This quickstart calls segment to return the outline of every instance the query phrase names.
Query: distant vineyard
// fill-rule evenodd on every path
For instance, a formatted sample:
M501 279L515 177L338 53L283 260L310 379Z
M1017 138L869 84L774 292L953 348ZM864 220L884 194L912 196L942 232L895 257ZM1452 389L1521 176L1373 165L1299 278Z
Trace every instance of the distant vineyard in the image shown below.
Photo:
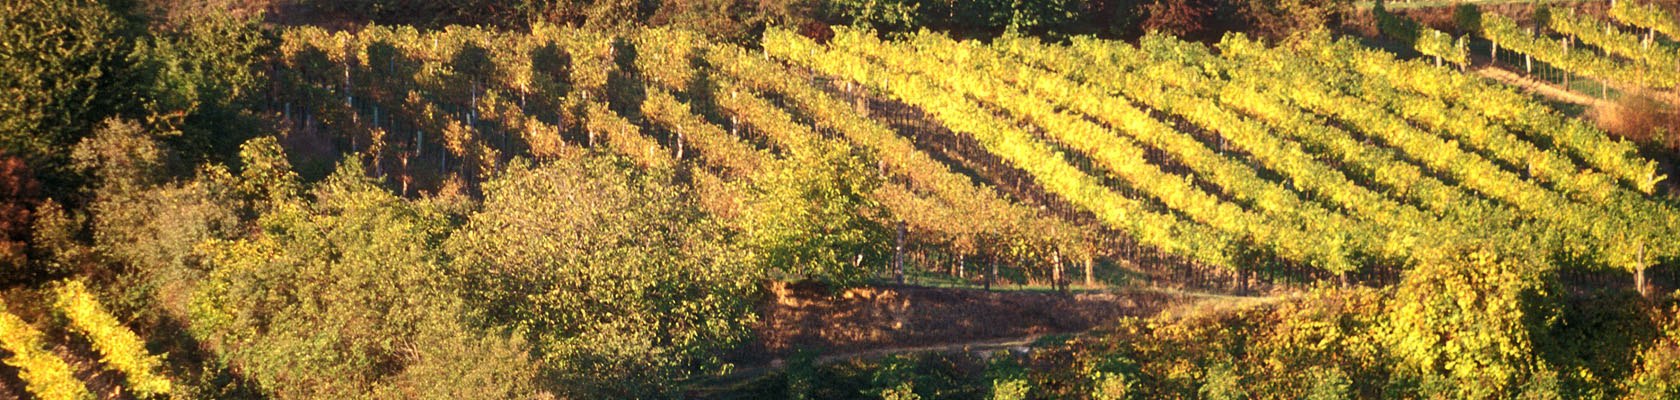
M855 153L873 161L882 183L871 196L876 211L859 210L889 226L904 226L913 266L972 280L981 266L1003 265L1024 279L1062 283L1072 280L1064 268L1083 266L1089 279L1093 264L1220 275L1239 286L1254 282L1303 282L1396 269L1467 246L1495 246L1570 262L1577 268L1637 271L1674 259L1674 250L1661 244L1680 231L1680 210L1653 195L1662 176L1628 144L1519 93L1426 61L1404 61L1348 41L1313 38L1278 48L1233 35L1214 49L1161 36L1146 36L1139 45L1080 38L1065 46L1011 38L984 45L925 33L894 42L842 27L826 44L783 30L768 30L760 53L678 31L650 30L622 36L539 26L527 35L462 29L428 32L373 27L352 35L304 28L284 32L270 106L294 127L292 136L356 155L405 193L439 188L452 181L471 189L516 156L547 157L574 151L613 152L644 168L677 172L687 178L716 213L730 216L749 188L767 185L766 170L822 168L811 154ZM1384 29L1453 64L1465 64L1463 40L1395 20ZM1493 17L1485 23L1506 49L1541 52L1544 45ZM1667 84L1657 68L1591 74L1636 74L1640 85ZM1592 27L1563 15L1559 30ZM1602 40L1629 46L1638 38L1622 35ZM1669 55L1628 55L1656 62Z

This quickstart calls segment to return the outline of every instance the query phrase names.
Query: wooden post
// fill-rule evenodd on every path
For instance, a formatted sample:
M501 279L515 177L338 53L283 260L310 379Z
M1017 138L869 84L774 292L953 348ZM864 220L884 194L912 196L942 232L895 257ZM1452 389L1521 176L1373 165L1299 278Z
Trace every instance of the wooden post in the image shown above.
M1086 255L1084 259L1084 278L1086 288L1094 287L1093 261L1091 255Z
M893 263L896 277L896 282L900 285L905 284L903 261L903 253L905 245L906 225L905 221L900 220L897 224L896 235L896 243Z
M998 279L998 261L995 256L991 261L991 276L986 278L986 288L989 292L991 288L991 281L995 281L995 279Z
M1635 277L1636 289L1641 296L1642 297L1648 297L1648 292L1646 283L1645 272L1646 268L1644 256L1645 251L1644 244L1641 242L1638 252L1638 263Z
M1063 266L1060 257L1060 251L1056 249L1053 253L1052 261L1053 265L1052 283L1053 287L1062 292L1066 292L1066 288L1063 284Z

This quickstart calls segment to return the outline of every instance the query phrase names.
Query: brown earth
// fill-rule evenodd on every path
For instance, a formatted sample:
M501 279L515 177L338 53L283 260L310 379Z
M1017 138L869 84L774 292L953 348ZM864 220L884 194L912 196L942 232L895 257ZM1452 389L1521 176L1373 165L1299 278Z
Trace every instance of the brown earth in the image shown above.
M1567 90L1551 83L1523 76L1517 73L1504 69L1485 65L1474 68L1472 73L1479 76L1513 86L1519 87L1528 92L1557 101L1595 107L1602 106L1604 102L1594 97Z
M728 358L743 364L759 364L784 357L802 349L828 354L865 353L882 349L923 347L1084 331L1126 316L1150 316L1170 306L1186 302L1190 297L1176 292L1142 289L1073 293L1008 291L900 286L861 287L832 292L820 286L776 282L768 288L768 297L760 308L761 321L755 328L756 338Z

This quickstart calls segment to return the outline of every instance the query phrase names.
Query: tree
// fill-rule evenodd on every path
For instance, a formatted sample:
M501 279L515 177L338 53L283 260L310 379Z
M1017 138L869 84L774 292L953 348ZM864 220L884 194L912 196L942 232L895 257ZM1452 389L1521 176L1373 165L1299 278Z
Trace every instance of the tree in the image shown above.
M522 340L475 328L476 313L463 302L457 279L448 274L440 247L451 226L449 217L427 202L405 200L377 186L353 160L313 188L307 201L280 201L259 213L257 232L246 238L209 241L201 246L209 272L192 297L191 316L193 333L251 377L274 398L373 397L462 398L531 398L535 371ZM247 169L263 164L247 159Z
M168 176L165 172L167 153L154 132L131 120L112 118L102 122L92 135L78 142L72 150L71 155L78 171L92 178L96 196L100 193L110 194L131 192L158 184Z
M742 217L746 243L756 263L768 271L777 271L796 279L812 279L844 285L858 284L869 275L863 266L886 260L890 253L888 229L878 221L884 221L880 208L869 195L879 186L877 173L868 169L869 163L832 143L814 144L811 150L793 152L754 175Z
M32 272L51 276L72 272L91 263L92 252L78 240L82 230L84 219L74 217L58 203L49 198L37 208L30 239Z
M754 318L751 298L759 275L745 263L723 228L699 209L693 196L663 174L638 172L623 162L596 156L577 155L534 166L521 160L485 185L484 207L448 240L456 276L464 277L471 307L485 310L488 323L502 324L530 339L540 353L547 376L563 396L633 398L669 394L671 383L714 362L716 352L739 342Z
M183 158L190 161L231 161L237 146L251 136L246 132L259 132L260 120L250 111L258 108L254 101L267 77L268 69L260 64L271 50L275 41L261 28L262 14L235 15L230 9L240 7L231 0L209 0L202 2L183 2L163 6L173 8L158 16L148 36L137 39L134 53L130 58L137 67L137 83L143 85L141 106L152 124L170 132L162 138Z
M0 281L22 278L27 274L21 271L29 261L27 255L27 242L34 217L31 210L39 203L40 188L27 164L17 157L7 156L0 150Z
M1246 0L1239 3L1240 11L1257 34L1276 41L1303 32L1335 27L1354 8L1350 0Z
M177 285L197 279L197 246L205 240L229 237L238 225L236 196L229 185L232 179L225 169L207 166L201 173L201 179L174 182L167 171L169 156L158 135L132 121L112 119L107 121L91 136L81 141L73 151L76 166L84 175L92 177L91 202L86 209L92 218L92 239L99 259L89 259L87 254L79 254L73 245L74 227L59 223L59 228L70 232L53 233L64 244L56 245L61 269L91 266L85 264L114 265L120 268L102 268L106 272L135 271L155 282Z
M1140 8L1146 16L1141 25L1144 30L1168 33L1178 36L1193 36L1206 34L1210 26L1215 24L1220 5L1219 1L1201 0L1154 0Z
M1545 334L1547 316L1556 312L1545 299L1554 290L1545 278L1549 272L1543 263L1501 256L1491 251L1474 250L1440 260L1425 261L1410 271L1396 290L1376 334L1397 361L1396 378L1414 383L1424 397L1483 398L1509 398L1554 377L1533 349L1536 336Z
M93 0L2 0L0 6L0 53L0 93L6 93L7 100L0 103L0 150L24 159L47 179L49 186L57 187L67 160L59 150L68 147L88 132L93 122L119 111L117 105L124 101L127 75L123 58L130 48L125 21L100 2Z
M917 29L924 23L920 9L922 4L915 0L888 0L884 1L868 0L844 0L825 3L823 12L831 19L845 22L855 26L864 26L883 31L905 32Z

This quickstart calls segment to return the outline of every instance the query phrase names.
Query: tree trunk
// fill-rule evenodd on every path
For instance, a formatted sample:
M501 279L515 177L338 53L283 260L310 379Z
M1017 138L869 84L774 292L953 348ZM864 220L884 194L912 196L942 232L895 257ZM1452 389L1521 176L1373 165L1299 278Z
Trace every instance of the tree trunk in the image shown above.
M957 271L956 276L961 280L966 280L965 270L966 268L966 255L959 254L957 261Z
M1084 277L1085 285L1089 288L1094 286L1093 261L1091 256L1087 255L1084 260Z
M1052 263L1053 261L1053 268L1052 285L1059 291L1066 292L1066 288L1063 284L1063 266L1061 262L1059 249L1053 253Z
M901 285L905 284L903 262L903 253L905 245L906 223L902 220L898 222L896 232L896 243L893 263L897 283Z
M1648 297L1648 293L1645 274L1646 268L1642 265L1636 270L1635 277L1636 289L1641 296L1642 297Z
M1635 273L1635 281L1636 289L1641 296L1642 297L1647 297L1648 295L1647 283L1645 275L1645 271L1647 267L1645 263L1645 250L1644 245L1642 242L1638 251L1638 264Z

